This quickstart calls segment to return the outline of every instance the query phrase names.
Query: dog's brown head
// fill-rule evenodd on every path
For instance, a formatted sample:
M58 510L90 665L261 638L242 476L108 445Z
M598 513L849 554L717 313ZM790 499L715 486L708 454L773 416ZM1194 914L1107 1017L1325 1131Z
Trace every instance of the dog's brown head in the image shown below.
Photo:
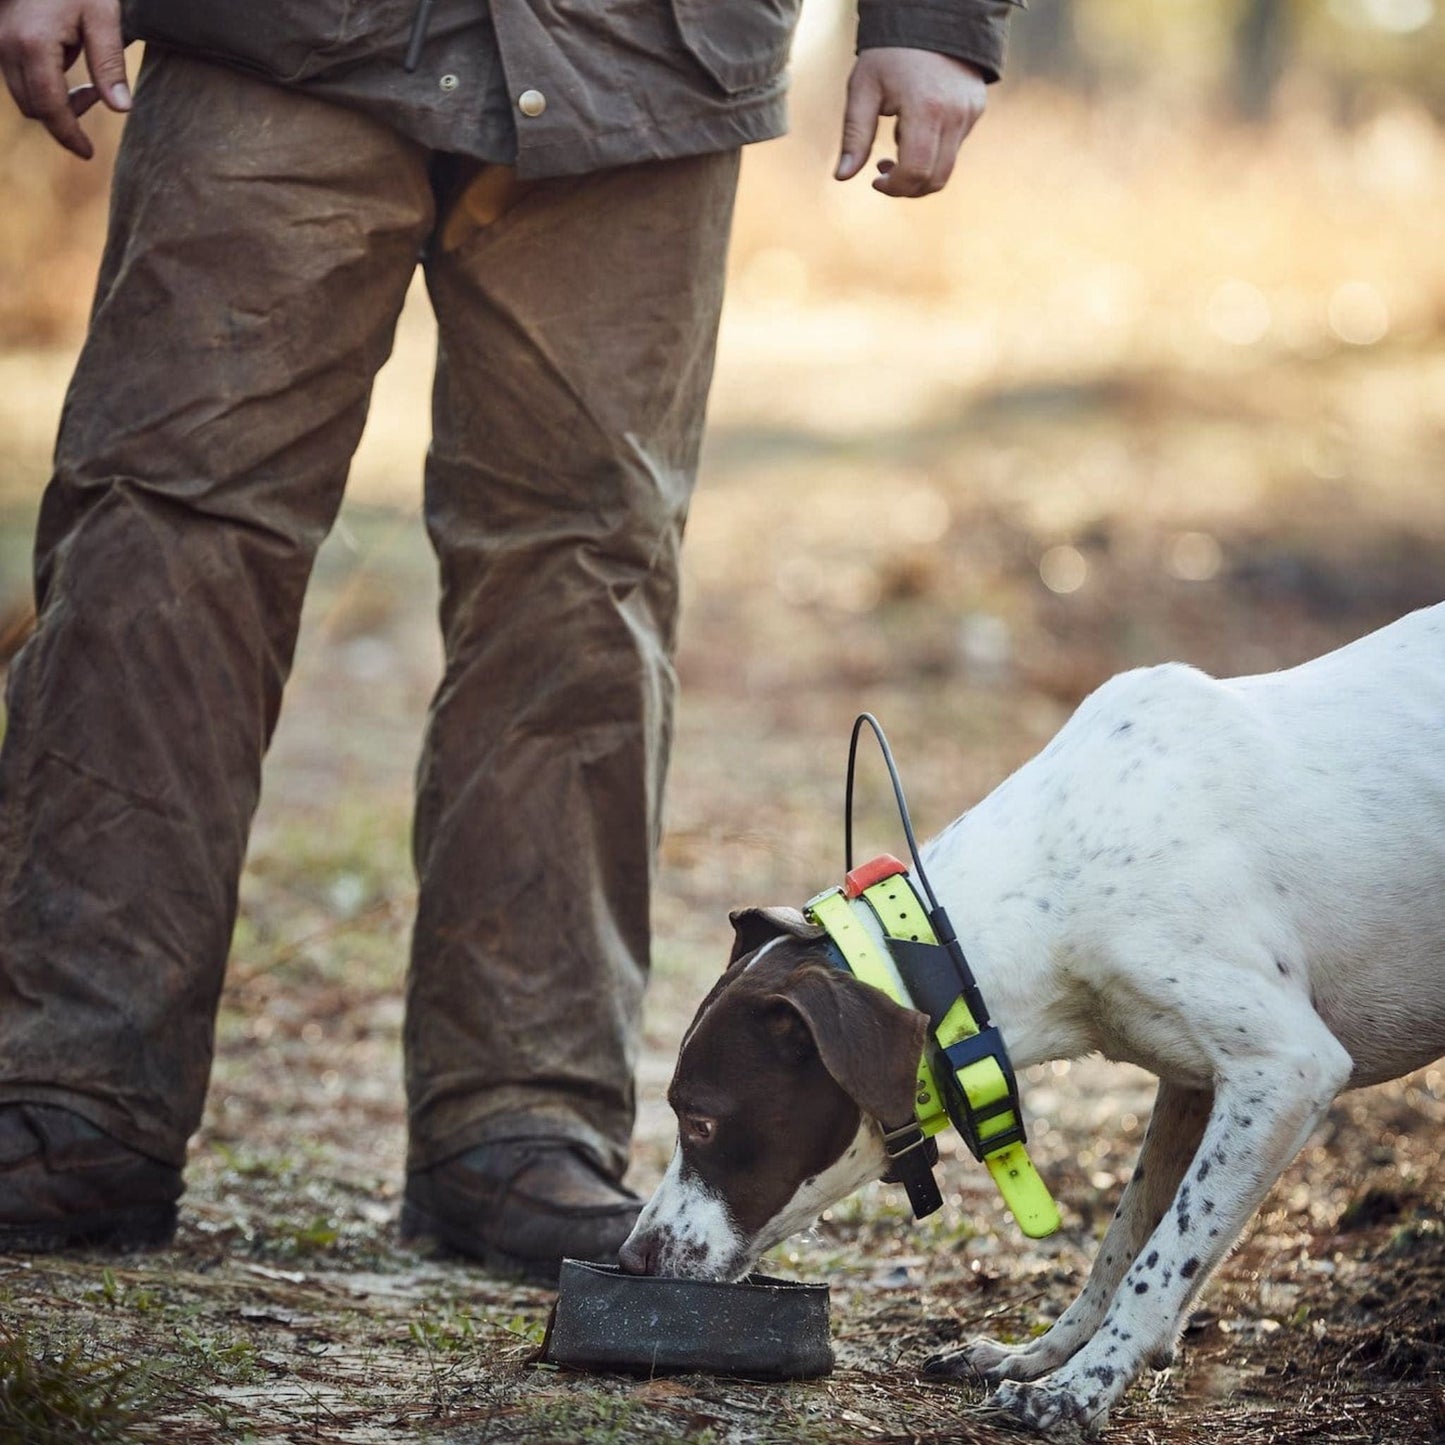
M741 1278L762 1254L887 1167L879 1124L894 1126L912 1117L917 1071L927 1019L830 965L820 945L824 933L794 909L743 909L731 915L736 937L727 972L704 1000L684 1038L668 1097L679 1121L678 1144L671 1165L620 1254L629 1272L721 1279Z

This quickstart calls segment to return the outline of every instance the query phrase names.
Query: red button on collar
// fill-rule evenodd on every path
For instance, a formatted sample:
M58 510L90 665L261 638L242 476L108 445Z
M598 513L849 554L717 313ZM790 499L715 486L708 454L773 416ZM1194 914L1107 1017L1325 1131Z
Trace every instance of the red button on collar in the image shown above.
M857 899L868 888L891 877L906 874L907 866L893 855L883 854L860 865L846 874L843 888L844 896L851 900Z

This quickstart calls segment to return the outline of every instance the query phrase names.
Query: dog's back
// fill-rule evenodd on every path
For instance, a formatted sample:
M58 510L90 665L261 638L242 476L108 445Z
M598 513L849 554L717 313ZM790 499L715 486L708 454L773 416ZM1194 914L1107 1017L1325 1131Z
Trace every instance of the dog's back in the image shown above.
M1275 674L1219 680L1179 663L1141 669L1114 678L1090 696L1046 749L930 845L924 855L955 915L979 930L971 945L1002 974L1040 952L1023 935L1056 934L1059 943L1130 973L1210 955L1272 975L1315 1007L1355 1060L1357 1085L1396 1076L1445 1053L1445 604L1415 614L1323 658ZM1086 1046L1110 1048L1097 1033Z

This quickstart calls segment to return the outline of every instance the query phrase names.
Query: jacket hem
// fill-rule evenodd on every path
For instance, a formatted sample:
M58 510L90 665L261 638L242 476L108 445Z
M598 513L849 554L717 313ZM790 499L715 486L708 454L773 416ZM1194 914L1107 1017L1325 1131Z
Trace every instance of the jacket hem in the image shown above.
M619 129L602 135L572 136L552 143L520 144L515 168L519 178L536 180L571 176L628 165L676 159L731 150L747 145L780 137L787 132L786 110L782 100L771 99L757 108L698 122L682 129Z

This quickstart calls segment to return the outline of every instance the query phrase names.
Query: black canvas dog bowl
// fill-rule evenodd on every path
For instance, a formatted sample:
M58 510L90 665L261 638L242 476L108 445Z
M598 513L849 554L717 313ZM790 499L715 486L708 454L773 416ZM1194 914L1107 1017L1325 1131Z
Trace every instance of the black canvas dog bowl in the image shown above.
M543 1361L585 1369L651 1373L688 1371L762 1379L803 1379L827 1375L834 1365L829 1336L829 1291L827 1285L795 1283L754 1275L740 1284L625 1275L619 1269L568 1259L562 1265L558 1293L540 1355Z

